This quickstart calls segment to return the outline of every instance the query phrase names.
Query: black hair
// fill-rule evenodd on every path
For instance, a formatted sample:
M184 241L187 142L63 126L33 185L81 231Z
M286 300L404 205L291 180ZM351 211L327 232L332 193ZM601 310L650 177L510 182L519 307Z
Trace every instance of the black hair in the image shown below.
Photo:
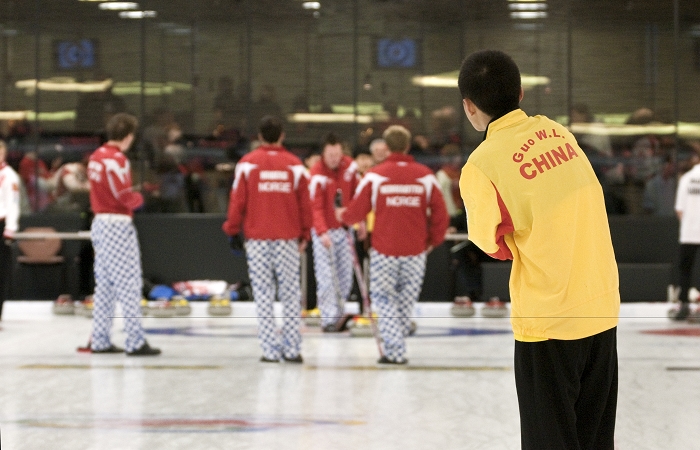
M503 52L492 50L484 50L473 53L464 60L461 66L458 81L460 92L463 99L469 99L482 111L488 115L494 117L501 116L519 107L521 84L520 72L517 65L510 56Z
M322 149L327 145L336 145L340 143L340 139L339 138L335 133L331 132L329 132L329 133L325 135L323 140L321 144L321 149Z
M353 158L357 158L360 155L366 155L371 157L372 156L371 152L368 147L364 146L357 146L353 152Z
M268 115L263 117L260 122L259 129L260 134L262 138L265 142L270 144L275 143L279 140L283 130L282 123L277 117Z

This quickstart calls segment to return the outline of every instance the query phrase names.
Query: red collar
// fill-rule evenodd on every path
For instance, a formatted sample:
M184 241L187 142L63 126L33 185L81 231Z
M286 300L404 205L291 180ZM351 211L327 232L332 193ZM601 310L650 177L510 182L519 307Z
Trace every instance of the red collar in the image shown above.
M415 161L413 156L406 154L398 153L394 153L392 152L386 160L386 161L397 162L413 162Z

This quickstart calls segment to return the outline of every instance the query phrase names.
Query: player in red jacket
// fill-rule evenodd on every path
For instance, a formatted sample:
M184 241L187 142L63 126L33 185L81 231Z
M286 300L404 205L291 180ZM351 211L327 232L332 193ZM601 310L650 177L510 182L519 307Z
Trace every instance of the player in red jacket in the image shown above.
M259 135L262 145L242 158L235 168L235 175L230 197L227 218L222 227L223 231L230 236L232 249L243 250L243 243L239 234L242 230L245 235L245 245L249 274L258 317L258 335L263 353L262 362L278 362L283 359L288 362L302 363L300 326L301 318L300 253L304 252L310 238L311 212L306 171L301 161L282 146L284 135L279 119L267 115L261 120ZM283 305L283 323L281 336L276 327L273 312L273 303L276 296Z
M379 330L383 344L383 357L377 362L391 364L405 364L405 338L410 332L410 317L421 290L424 278L427 252L443 242L449 221L444 200L437 179L429 168L414 161L413 156L407 155L411 141L410 131L399 125L388 127L383 136L391 153L387 159L367 172L358 185L354 199L347 207L336 209L337 218L348 225L363 221L368 212L373 211L376 216L370 253L370 298L379 311Z
M342 145L335 134L331 133L325 137L322 147L321 159L311 168L309 191L312 204L313 220L312 237L315 275L317 282L317 294L318 304L321 314L321 325L324 332L334 332L341 331L343 327L340 321L344 314L344 304L351 292L353 278L352 257L352 244L345 229L335 216L335 207L348 204L352 197L357 184L357 166L351 157L344 155ZM335 205L337 196L340 196L341 205Z
M131 146L138 123L135 117L124 113L118 113L109 120L106 127L108 141L90 156L88 164L88 176L90 183L90 204L95 216L91 225L91 238L95 253L94 271L95 279L93 326L91 341L91 353L119 353L125 350L127 354L135 356L161 354L159 349L150 347L146 341L140 319L141 312L142 276L140 250L135 227L132 222L133 210L143 205L143 196L138 192L133 191L129 161L124 154ZM124 350L111 343L110 334L116 301L120 301L127 335Z

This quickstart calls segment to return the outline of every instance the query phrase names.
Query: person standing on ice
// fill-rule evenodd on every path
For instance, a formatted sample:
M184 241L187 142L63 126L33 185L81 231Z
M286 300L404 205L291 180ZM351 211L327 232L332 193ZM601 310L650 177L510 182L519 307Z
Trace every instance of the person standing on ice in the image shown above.
M462 64L458 80L466 116L476 130L485 132L483 142L471 153L460 174L460 191L466 207L469 239L493 258L514 260L510 277L511 321L515 339L514 370L520 413L522 449L551 449L612 450L614 446L618 375L616 335L620 305L618 273L610 235L602 188L588 160L574 137L566 128L544 116L528 116L519 106L523 93L519 69L510 56L500 51L485 50L470 54Z
M124 113L117 113L106 124L107 141L90 156L88 164L88 177L90 184L90 206L95 215L91 225L91 239L95 254L94 265L95 283L91 353L120 353L125 351L129 356L151 356L161 354L160 349L148 346L140 319L141 313L142 280L141 257L137 233L132 220L134 210L140 208L144 201L141 193L133 191L129 161L124 154L132 145L138 124L134 116ZM124 350L111 343L110 334L116 301L121 303L127 336Z
M3 235L3 242L0 242L0 321L2 317L2 310L10 280L10 275L12 264L12 254L10 244L19 225L20 207L20 178L13 168L6 163L7 147L4 141L0 139L0 229Z
M258 335L263 353L261 362L285 362L302 363L300 326L301 318L300 254L304 252L310 237L311 211L306 170L300 159L283 147L284 135L280 119L272 116L266 116L261 120L258 137L263 144L243 157L236 166L226 220L221 228L230 238L230 245L234 251L242 251L245 245L248 267L258 319ZM283 305L283 326L280 334L275 323L273 304L276 297ZM245 236L245 244L241 236L241 230Z
M348 233L335 217L336 197L340 192L342 205L347 205L351 199L357 184L357 165L350 156L344 155L342 145L335 134L331 133L325 137L322 147L321 159L311 168L309 189L313 214L313 226L311 231L313 247L314 267L317 285L317 296L321 317L321 327L324 332L340 332L343 328L344 304L350 294L353 285L352 244L348 238Z
M700 143L693 143L694 152L691 156L692 168L679 178L674 207L680 224L679 229L679 238L678 273L679 285L676 290L680 306L669 311L668 316L673 320L680 321L700 316L700 310L690 313L690 300L688 294L691 286L693 267L697 252L700 247L700 153Z
M378 360L380 364L407 364L405 338L410 333L413 308L420 294L424 278L427 253L443 242L449 221L444 200L436 177L428 167L418 163L407 153L411 143L411 133L401 125L394 125L387 128L383 136L391 153L386 160L369 170L361 180L356 190L355 197L346 208L336 208L336 216L339 221L349 225L363 221L370 211L375 211L375 221L370 254L370 299L379 312L378 322L384 355Z

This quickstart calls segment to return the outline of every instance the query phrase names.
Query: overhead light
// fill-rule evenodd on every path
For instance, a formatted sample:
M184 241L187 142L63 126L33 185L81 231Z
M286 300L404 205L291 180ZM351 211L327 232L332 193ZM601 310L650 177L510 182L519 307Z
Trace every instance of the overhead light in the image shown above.
M45 112L40 112L37 117L36 111L28 110L26 111L0 111L0 120L26 120L33 121L37 119L43 122L50 121L62 121L75 120L77 115L75 110Z
M120 18L129 19L155 18L157 15L157 11L147 10L145 11L122 11L118 14Z
M508 0L509 2L516 3L522 3L545 2L548 0Z
M509 3L509 9L515 11L542 11L547 10L547 3L531 3Z
M320 2L312 1L306 1L302 3L302 7L305 9L310 10L317 10L321 8L321 6Z
M134 10L138 8L138 3L132 2L120 2L114 1L110 2L100 3L99 9L104 10Z
M547 11L518 11L509 13L512 19L541 19L548 17Z
M113 84L113 80L107 79L102 81L78 82L72 77L56 77L40 80L33 79L19 80L15 82L15 87L19 89L24 89L27 95L33 95L37 89L41 91L66 92L99 92L106 91Z
M356 123L363 123L365 124L372 123L374 119L371 115L354 114L350 113L343 114L343 113L338 114L330 113L294 113L287 116L288 122L299 123L299 122L306 123Z
M420 76L414 76L412 79L412 84L424 87L449 88L454 88L458 87L458 71L453 71L434 75ZM523 74L521 74L521 84L524 89L529 89L538 86L549 85L551 81L549 77Z

